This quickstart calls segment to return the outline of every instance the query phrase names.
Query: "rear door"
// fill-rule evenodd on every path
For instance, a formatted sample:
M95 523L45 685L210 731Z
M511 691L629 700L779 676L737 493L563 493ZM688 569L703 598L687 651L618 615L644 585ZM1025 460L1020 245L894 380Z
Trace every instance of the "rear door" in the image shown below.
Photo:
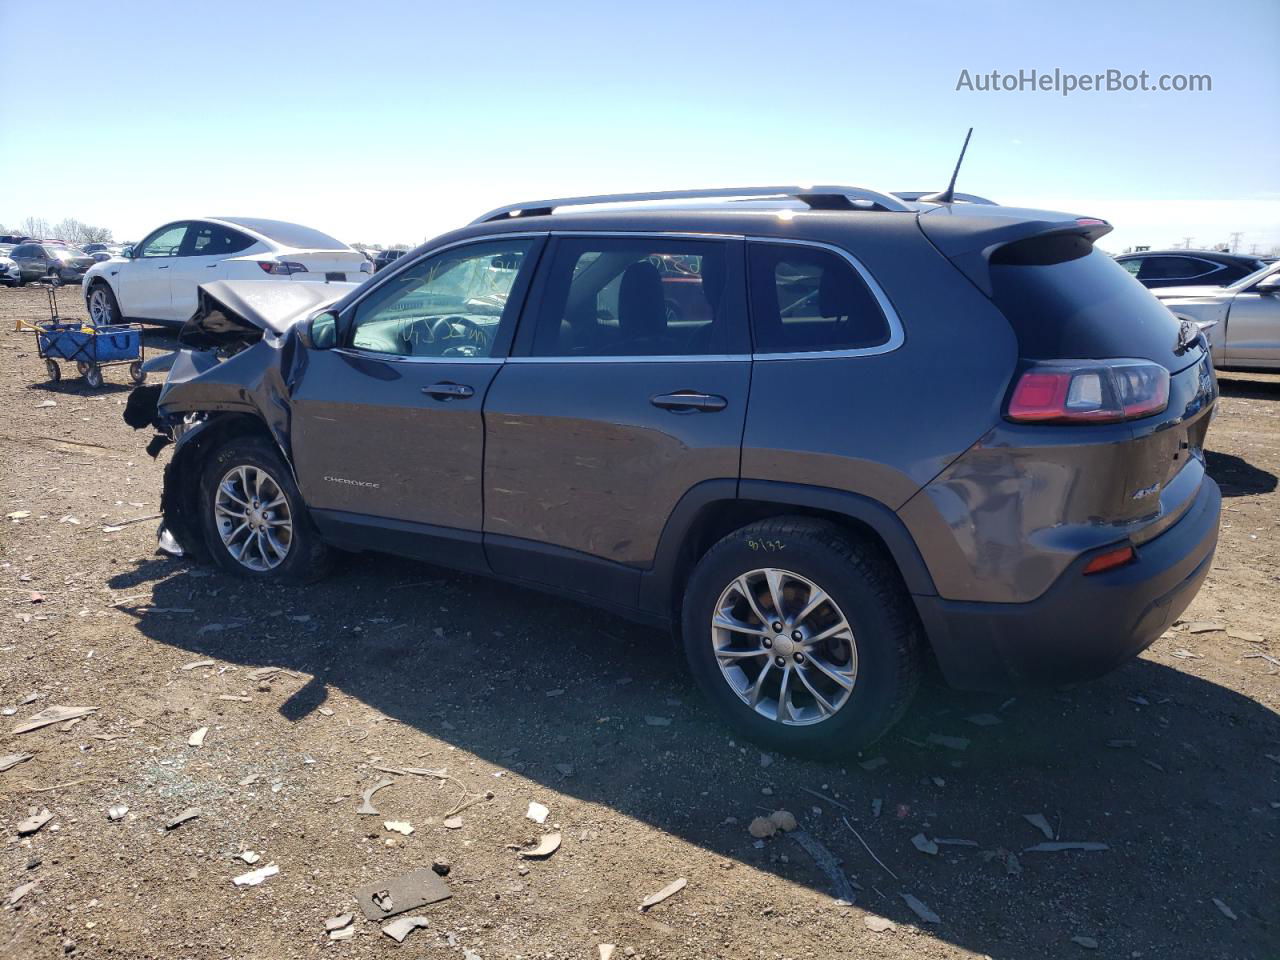
M226 259L247 249L257 241L244 234L218 224L194 220L189 225L177 257L170 269L171 300L170 315L173 319L185 321L195 312L197 305L197 288L200 284L222 279L229 279Z
M485 552L495 573L550 585L628 606L636 604L641 572L652 566L663 527L682 496L704 481L726 480L736 485L751 367L745 305L742 240L638 236L559 236L545 255L513 356L497 375L485 406L486 452L484 476Z
M320 528L336 542L444 560L448 565L485 569L481 547L482 505L481 481L485 439L482 404L507 352L530 271L544 238L528 235L458 245L425 257L372 289L343 313L340 348L309 351L293 396L292 447L299 486Z
M171 273L178 260L189 225L185 221L162 226L135 246L133 258L120 265L116 278L116 295L122 313L125 317L169 321L180 319L174 311L171 284Z

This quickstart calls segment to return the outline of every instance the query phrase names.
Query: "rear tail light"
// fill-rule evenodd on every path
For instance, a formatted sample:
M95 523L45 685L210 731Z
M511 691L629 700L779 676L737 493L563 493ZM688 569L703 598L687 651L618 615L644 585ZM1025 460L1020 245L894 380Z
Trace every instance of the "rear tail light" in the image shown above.
M1110 423L1146 417L1163 411L1168 403L1170 377L1166 367L1148 361L1120 359L1116 360L1065 360L1033 363L1022 372L1013 389L1006 411L1007 418L1016 422L1056 423Z
M298 273L308 272L307 267L303 264L297 262L283 261L258 261L259 267L266 273L276 275L287 275Z
M1133 547L1128 544L1096 555L1090 559L1083 569L1083 575L1096 574L1128 564L1136 558L1136 553Z

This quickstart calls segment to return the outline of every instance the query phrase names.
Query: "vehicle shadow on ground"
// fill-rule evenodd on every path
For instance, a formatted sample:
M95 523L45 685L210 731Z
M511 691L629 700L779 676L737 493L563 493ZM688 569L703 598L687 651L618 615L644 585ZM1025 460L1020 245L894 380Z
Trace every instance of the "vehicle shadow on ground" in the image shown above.
M1276 489L1278 480L1275 474L1257 467L1240 457L1209 450L1205 452L1205 465L1208 473L1219 485L1224 497L1261 494L1268 493Z
M1225 396L1254 399L1280 400L1280 378L1273 379L1266 374L1254 376L1244 373L1218 372L1219 391Z
M668 637L560 599L395 558L361 555L321 583L296 589L257 585L171 559L150 559L109 581L114 590L154 584L153 608L196 613L132 611L145 635L193 654L255 667L272 664L311 676L279 709L296 723L338 689L403 724L543 784L652 825L726 859L739 861L817 890L830 891L828 879L792 841L775 837L758 850L744 828L752 816L788 808L862 886L857 906L903 923L919 923L900 896L910 892L942 916L928 933L997 959L1076 954L1072 935L1098 937L1110 955L1180 956L1187 943L1211 943L1226 955L1254 955L1279 919L1274 863L1259 855L1259 838L1277 832L1278 767L1264 758L1280 739L1280 720L1264 706L1193 674L1199 659L1180 672L1145 658L1100 681L1067 691L1002 696L958 694L928 683L901 725L864 756L826 763L771 757L735 738L701 702ZM1102 852L1026 852L1045 838L1022 815L1042 812L1062 840L1104 842ZM910 839L919 834L973 842L926 855ZM1010 930L1008 899L1037 922ZM1214 896L1228 903L1242 922L1230 923L1212 905ZM931 733L970 741L947 746L930 744ZM850 824L889 870L876 866ZM568 778L555 765L574 766Z

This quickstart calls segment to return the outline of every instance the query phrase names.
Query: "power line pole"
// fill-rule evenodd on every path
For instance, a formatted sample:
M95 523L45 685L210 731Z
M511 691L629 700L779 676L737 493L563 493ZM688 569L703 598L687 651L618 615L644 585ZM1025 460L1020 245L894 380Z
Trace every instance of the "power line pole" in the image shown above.
M1230 232L1231 241L1231 251L1233 254L1237 252L1238 244L1243 232Z
M1191 243L1193 238L1189 236L1184 238L1184 241L1182 245L1184 249L1191 249Z

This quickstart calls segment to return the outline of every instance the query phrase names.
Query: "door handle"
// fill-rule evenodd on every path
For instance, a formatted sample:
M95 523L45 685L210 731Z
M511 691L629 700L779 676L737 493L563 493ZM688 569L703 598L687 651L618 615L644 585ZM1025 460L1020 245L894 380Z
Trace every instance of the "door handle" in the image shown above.
M166 264L162 265L160 265L156 268L161 270L165 269L169 269L170 265Z
M213 264L208 264L207 263L206 268L211 269L215 269L221 264L215 263L211 263Z
M680 413L696 412L715 412L723 410L727 405L727 399L721 396L689 391L682 391L673 393L656 395L652 397L650 401L654 406Z
M473 388L467 385L450 382L441 382L422 388L423 393L440 400L461 399L472 397L475 392Z

